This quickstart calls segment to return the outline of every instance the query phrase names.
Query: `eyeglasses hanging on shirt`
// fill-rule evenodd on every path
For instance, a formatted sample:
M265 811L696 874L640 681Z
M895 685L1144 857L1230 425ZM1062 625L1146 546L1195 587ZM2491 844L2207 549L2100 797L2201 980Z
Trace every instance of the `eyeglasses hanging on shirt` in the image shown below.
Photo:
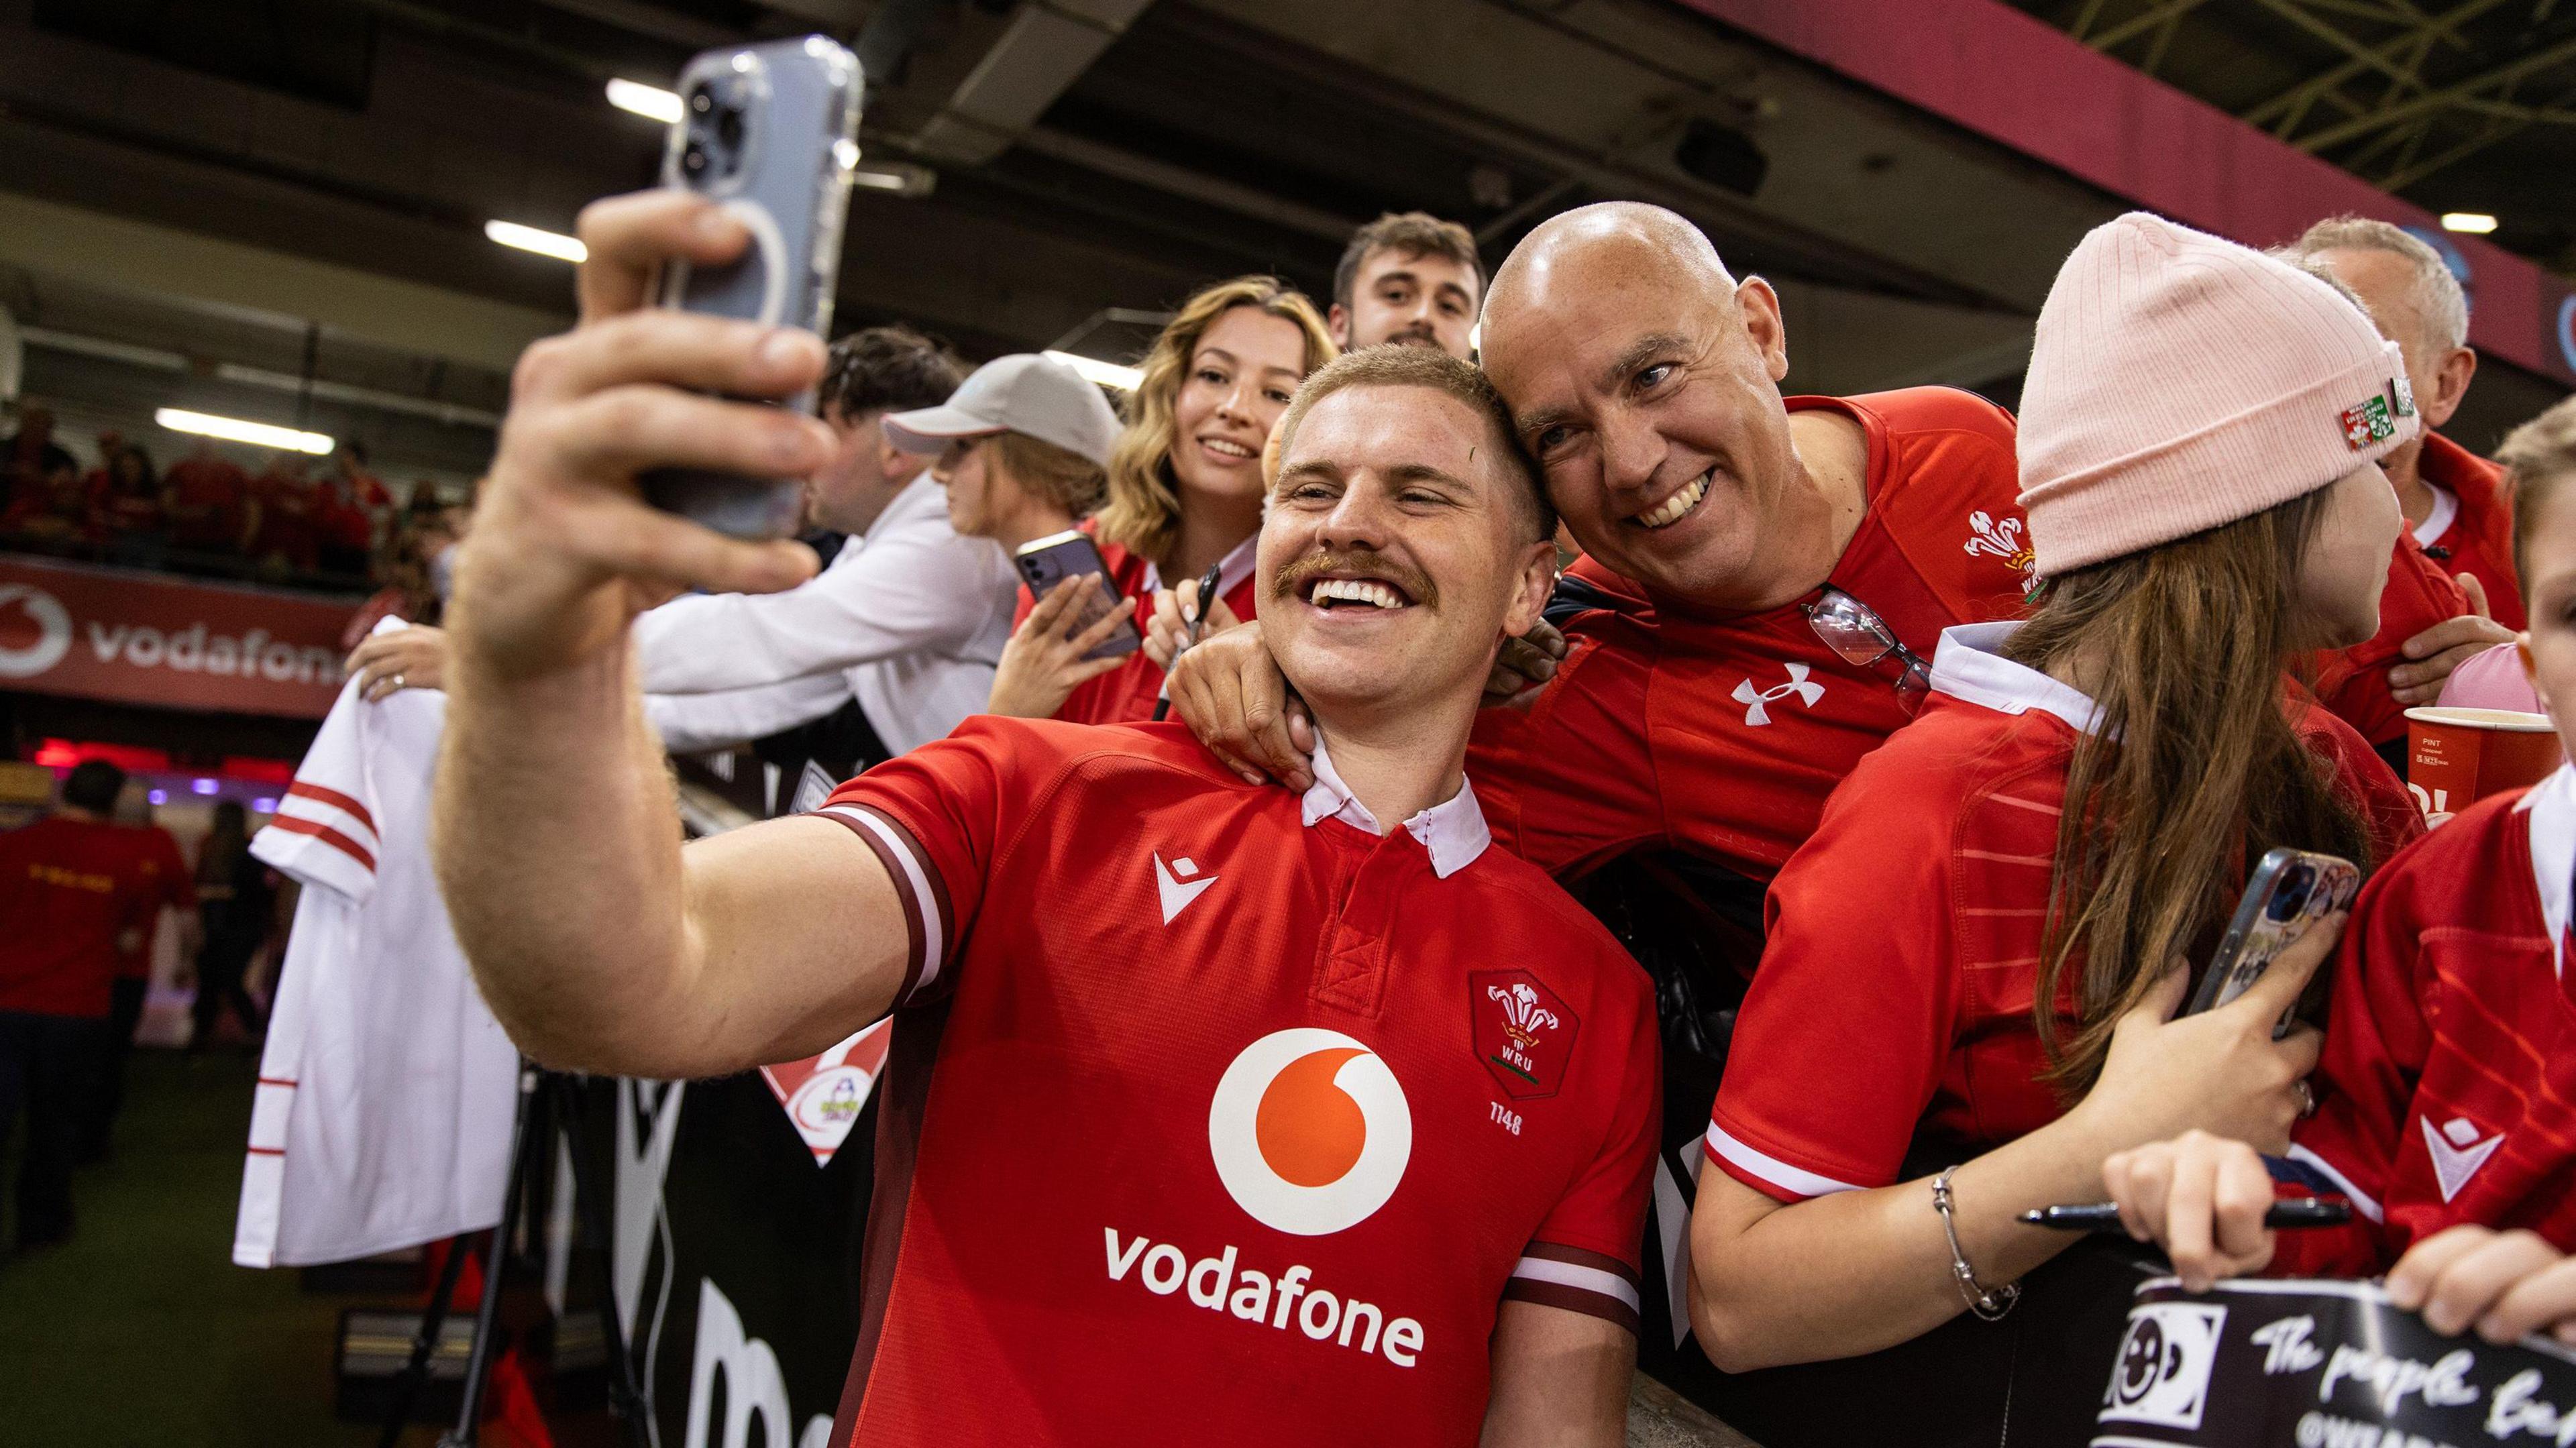
M1903 643L1881 617L1861 600L1831 585L1824 586L1815 598L1800 606L1816 636L1841 659L1857 668L1872 669L1893 658L1903 665L1893 685L1898 705L1909 717L1918 712L1929 690L1930 665Z

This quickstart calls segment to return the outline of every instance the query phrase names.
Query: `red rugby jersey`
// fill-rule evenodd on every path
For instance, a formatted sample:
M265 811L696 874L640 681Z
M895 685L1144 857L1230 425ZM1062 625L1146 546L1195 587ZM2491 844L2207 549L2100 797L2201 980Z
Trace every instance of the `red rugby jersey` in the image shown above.
M1166 673L1140 649L1116 668L1076 687L1054 717L1062 721L1092 725L1152 721ZM1139 634L1144 633L1152 617L1155 593L1164 586L1155 563L1114 543L1096 540L1109 576L1105 581L1114 595L1131 601ZM1223 559L1217 591L1240 621L1254 619L1258 592L1252 581L1257 536L1245 539ZM1025 621L1036 601L1023 584L1013 627ZM1095 532L1092 521L1080 525L1085 533Z
M1590 611L1568 623L1569 653L1553 681L1528 704L1481 711L1469 760L1498 840L1553 874L1576 875L1640 844L1678 846L1756 880L1767 880L1814 829L1826 797L1858 761L1907 719L1893 694L1896 664L1856 669L1819 641L1798 604L1761 613L1713 613L1660 597L1649 608ZM1868 439L1867 513L1828 581L1873 609L1909 647L1927 660L1945 627L2018 615L2031 582L2009 413L1967 392L1924 387L1850 399L1791 397L1789 410L1834 409L1860 424Z
M2345 1229L2280 1233L2273 1272L2364 1275L2382 1271L2417 1240L2459 1223L2537 1230L2562 1250L2576 1250L2576 1004L2564 957L2571 865L2576 865L2576 773L2564 767L2536 788L2481 800L2396 859L2364 888L2343 943L2316 1085L2319 1110L2294 1133L2293 1154L2345 1185L2360 1219Z
M2395 700L2386 674L2389 668L2404 661L2403 646L2409 638L2443 621L2471 611L2467 597L2455 580L2410 535L2400 532L2379 604L2380 630L2368 641L2356 647L2314 655L2317 699L2376 747L2404 740L2408 736L2403 706Z
M2449 493L2455 501L2454 515L2434 536L2420 540L2448 574L2477 576L2485 591L2492 618L2519 632L2529 627L2512 554L2513 504L2504 470L2437 433L2426 432L2418 465L2423 479Z
M1474 1444L1487 1399L1489 1338L1506 1295L1636 1323L1635 1273L1658 1118L1658 1046L1647 978L1600 927L1530 865L1492 849L1471 788L1381 836L1317 755L1318 784L1304 796L1235 780L1176 724L1102 728L980 717L842 787L824 811L871 844L906 902L915 941L886 1069L860 1341L833 1442L850 1446L907 1443L1380 1442Z
M152 961L152 948L163 908L192 911L197 903L194 882L173 835L160 825L125 826L127 856L124 863L130 894L131 925L137 932L136 949L118 956L116 975L122 978L136 979L149 977Z
M1778 876L1766 901L1767 948L1739 1016L1705 1148L1708 1159L1744 1183L1783 1200L1892 1184L1918 1134L1974 1152L2005 1143L2057 1118L2063 1106L2038 1075L2045 1062L2032 1016L2058 823L2071 751L2095 710L2084 694L1999 655L2014 624L1952 629L1935 660L1935 693L1920 719L1862 762L1828 806L1815 837ZM2422 831L2410 798L2345 724L2315 707L2297 705L2303 737L2336 767L2369 820L2382 859ZM2072 998L2060 1004L2071 1029Z
M55 815L0 835L0 966L0 1011L101 1018L109 1013L119 934L133 923L137 893L131 865L135 850L128 827Z

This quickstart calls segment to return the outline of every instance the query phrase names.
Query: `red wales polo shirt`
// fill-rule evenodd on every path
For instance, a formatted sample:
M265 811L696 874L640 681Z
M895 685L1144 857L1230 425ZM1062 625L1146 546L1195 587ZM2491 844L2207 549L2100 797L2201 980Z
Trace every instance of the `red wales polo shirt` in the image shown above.
M1861 758L1907 719L1893 689L1900 665L1850 666L1816 637L1800 604L1759 613L1716 613L1660 597L1649 606L1589 611L1566 625L1571 648L1555 679L1527 705L1481 711L1469 762L1499 840L1551 873L1573 876L1641 844L1678 846L1755 880L1768 880L1814 829L1826 797ZM1828 582L1871 608L1908 647L1927 660L1945 627L2017 615L2031 582L2027 528L2015 503L2018 484L2010 414L1965 391L1923 388L1847 399L1791 397L1791 412L1829 408L1857 421L1868 439L1867 512ZM1635 592L1635 585L1612 579L1613 591Z
M1739 1016L1705 1148L1709 1160L1744 1183L1783 1200L1892 1184L1918 1135L1973 1153L2014 1139L2057 1118L2063 1106L2038 1076L2044 1062L2032 1015L2065 774L2075 744L2096 713L2085 695L2000 655L2015 624L1953 628L1935 658L1934 695L1920 718L1861 763L1827 808L1814 838L1778 876L1766 901L1767 949ZM2322 709L2294 704L2308 745L2332 762L2371 825L2381 859L2422 831L2410 799L2352 731Z
M2451 575L2475 575L2483 586L2493 619L2519 632L2529 627L2512 554L2513 504L2504 470L2439 434L2426 431L2418 464L2422 479L2439 490L2436 511L2414 530L2418 542Z
M2320 1108L2296 1130L2292 1153L2344 1187L2361 1219L2345 1229L2280 1234L2275 1273L2365 1275L2382 1271L2415 1241L2460 1223L2536 1230L2564 1251L2576 1248L2576 1009L2566 950L2571 867L2576 867L2576 773L2564 767L2538 787L2481 801L2390 862L2363 890L2344 938L2316 1084Z
M981 717L844 785L824 810L876 850L906 903L914 944L886 1070L860 1342L835 1444L1153 1442L1474 1444L1489 1392L1489 1342L1502 1299L1522 1298L1635 1325L1637 1256L1658 1119L1658 1046L1648 980L1604 931L1530 865L1493 849L1472 788L1382 834L1317 751L1317 785L1303 796L1235 780L1176 724L1102 728Z
M133 877L133 832L122 826L55 815L0 835L0 956L0 1011L101 1018L109 1014L119 934L134 924L140 889Z
M1054 717L1065 722L1098 724L1152 721L1166 673L1140 649L1126 658L1119 667L1077 686ZM1098 546L1110 576L1104 582L1114 596L1129 601L1140 636L1152 619L1156 591L1165 586L1155 563L1114 543L1099 541ZM1257 536L1245 539L1222 560L1217 591L1239 621L1253 620L1259 591L1253 581ZM1024 622L1036 601L1023 584L1014 625ZM1094 531L1087 521L1083 531Z

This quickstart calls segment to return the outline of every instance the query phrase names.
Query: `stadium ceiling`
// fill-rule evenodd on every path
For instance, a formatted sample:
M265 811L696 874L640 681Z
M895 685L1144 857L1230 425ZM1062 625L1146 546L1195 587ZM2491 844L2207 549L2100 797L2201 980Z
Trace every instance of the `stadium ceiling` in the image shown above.
M2576 276L2576 41L2576 4L2568 0L2011 0L2015 5L2082 41L2429 210L2491 213L2501 222L2491 241Z

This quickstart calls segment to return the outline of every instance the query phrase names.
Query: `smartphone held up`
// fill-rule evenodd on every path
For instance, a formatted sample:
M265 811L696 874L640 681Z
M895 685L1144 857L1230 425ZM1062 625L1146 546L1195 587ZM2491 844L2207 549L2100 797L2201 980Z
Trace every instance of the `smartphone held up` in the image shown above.
M738 262L718 267L672 263L661 278L660 302L682 310L828 334L852 170L856 163L862 77L854 55L837 42L818 36L702 52L686 65L677 82L683 107L668 136L661 180L716 200L751 232L752 242ZM804 479L750 477L699 469L658 469L639 478L647 502L731 536L754 539L784 538L795 530L802 510ZM810 390L778 405L810 411L814 400Z

